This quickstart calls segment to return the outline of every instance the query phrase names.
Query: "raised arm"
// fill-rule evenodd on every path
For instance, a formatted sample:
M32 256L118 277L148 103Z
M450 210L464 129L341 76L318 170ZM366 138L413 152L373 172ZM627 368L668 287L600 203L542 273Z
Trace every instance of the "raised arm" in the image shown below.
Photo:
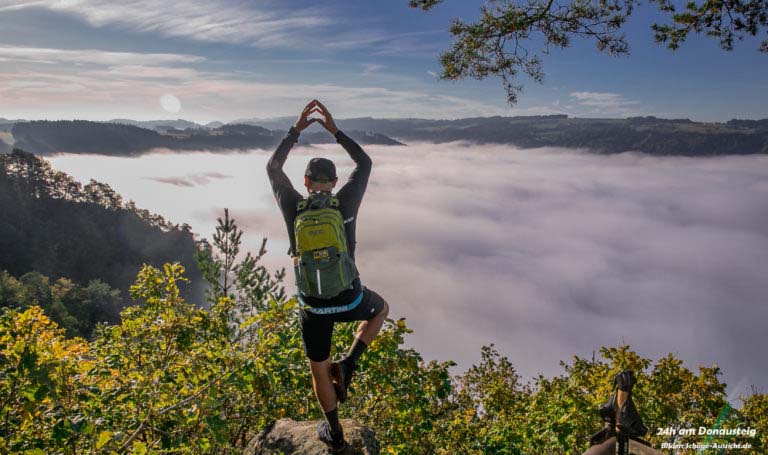
M368 180L372 166L372 161L368 155L354 140L338 129L330 113L321 102L317 101L317 105L320 109L320 113L325 118L316 120L320 123L335 137L337 142L345 149L356 165L348 180L341 189L337 193L340 199L353 202L356 206L359 204L366 189Z
M292 126L285 137L274 152L267 164L266 168L272 190L275 197L281 208L286 199L286 196L291 195L292 198L296 198L299 194L294 188L288 177L283 170L283 166L292 147L298 141L299 131Z
M335 136L338 143L346 150L350 157L357 165L350 175L347 181L337 193L340 198L347 198L347 200L361 200L366 189L372 166L372 162L369 156L362 148L359 144L339 129Z
M266 169L274 195L283 212L293 204L300 198L300 194L295 190L286 174L283 172L283 166L292 147L298 140L300 132L316 120L309 117L318 100L314 100L305 107L294 126L292 126L271 157L267 164Z

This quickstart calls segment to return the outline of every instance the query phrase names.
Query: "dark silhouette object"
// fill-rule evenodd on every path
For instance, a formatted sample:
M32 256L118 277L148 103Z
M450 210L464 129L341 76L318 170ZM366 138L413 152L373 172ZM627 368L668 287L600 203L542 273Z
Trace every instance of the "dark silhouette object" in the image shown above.
M245 450L243 455L275 455L279 454L290 455L294 454L311 455L326 455L331 453L327 445L318 439L316 433L317 421L298 422L290 419L281 419L265 427L257 436L252 439ZM349 445L341 454L348 455L378 455L380 450L380 444L375 435L374 431L351 419L342 419L342 424L345 430L345 437Z
M652 455L660 453L651 448L647 442L640 438L648 433L648 428L644 425L632 398L632 389L636 383L636 378L631 370L626 370L614 376L614 385L616 389L610 399L599 408L599 413L605 423L605 427L590 437L590 448L583 455L628 455L632 454L639 455Z

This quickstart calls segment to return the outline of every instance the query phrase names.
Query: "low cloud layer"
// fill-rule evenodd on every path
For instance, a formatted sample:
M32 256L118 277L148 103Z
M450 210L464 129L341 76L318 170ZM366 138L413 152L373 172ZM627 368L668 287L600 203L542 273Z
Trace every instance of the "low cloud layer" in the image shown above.
M478 146L462 144L424 144L398 148L368 147L375 165L358 220L358 259L364 282L390 301L394 317L406 316L416 331L411 342L429 358L456 359L464 366L478 360L480 345L494 342L526 376L559 371L558 361L574 355L589 356L601 346L628 343L642 354L656 358L672 351L690 366L720 364L730 385L767 384L768 366L758 361L768 340L768 280L764 279L768 260L768 157L682 158L657 158L636 154L603 156L564 150L516 150L506 146ZM285 238L280 222L270 224L270 238ZM340 164L349 159L333 153Z
M768 157L668 158L629 153L609 156L554 149L517 150L508 146L453 144L413 144L402 147L366 146L375 164L358 219L358 263L364 283L390 301L392 317L405 317L415 332L407 340L428 359L456 359L460 371L479 360L480 346L494 342L525 377L562 372L558 362L576 355L589 357L598 348L628 343L642 355L656 359L672 351L690 366L719 364L732 393L744 392L749 384L768 387L763 347L768 344L768 281L765 276L768 259ZM171 215L173 222L188 222L207 237L225 206L246 231L244 239L255 250L263 236L270 238L266 263L271 268L288 266L286 229L270 192L264 169L269 152L259 151L244 155L194 154L176 161L189 174L212 168L233 176L204 189L162 186L166 201L176 201L167 210L140 178L129 182L124 161L110 170L109 157L98 163L105 175L95 177L111 183L111 171L127 179L115 188L140 206ZM335 160L342 183L353 167L337 144L294 149L285 168L297 188L303 191L301 176L307 159L319 155ZM149 155L134 165L150 167L175 158L165 155ZM78 158L57 159L71 169L78 167Z

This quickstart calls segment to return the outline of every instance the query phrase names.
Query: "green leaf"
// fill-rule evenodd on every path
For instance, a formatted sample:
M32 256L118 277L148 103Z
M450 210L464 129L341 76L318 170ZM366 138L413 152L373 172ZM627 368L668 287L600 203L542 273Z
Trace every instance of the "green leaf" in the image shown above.
M132 454L137 455L146 455L147 453L147 449L146 445L142 442L134 442L132 448Z
M100 449L110 441L113 435L113 433L109 431L103 431L99 436L96 443L96 449Z

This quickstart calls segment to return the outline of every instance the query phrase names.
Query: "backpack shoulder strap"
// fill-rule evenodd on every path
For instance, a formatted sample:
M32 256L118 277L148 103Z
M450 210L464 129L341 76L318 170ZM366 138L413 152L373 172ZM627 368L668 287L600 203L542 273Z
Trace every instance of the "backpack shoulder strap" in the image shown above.
M308 201L307 199L302 197L297 202L297 213L307 208Z
M326 207L332 207L330 208L340 209L340 203L338 198L334 195L315 197L314 199L312 194L306 198L302 197L297 203L297 213L303 210L310 209L318 209Z

